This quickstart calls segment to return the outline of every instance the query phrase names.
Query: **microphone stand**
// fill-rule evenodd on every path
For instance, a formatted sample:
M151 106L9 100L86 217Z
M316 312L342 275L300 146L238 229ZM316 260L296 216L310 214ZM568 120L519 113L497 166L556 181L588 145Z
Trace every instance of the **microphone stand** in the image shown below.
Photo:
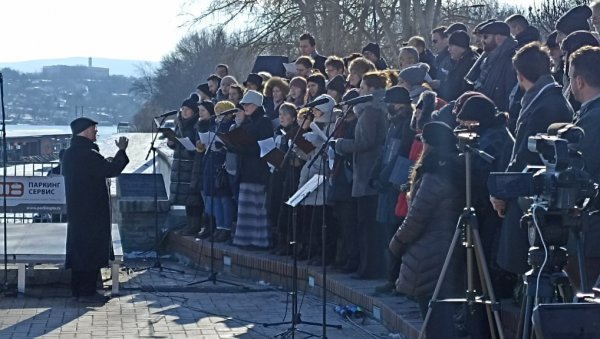
M322 317L323 321L322 326L322 338L327 338L326 333L326 328L331 327L341 329L342 325L330 325L326 323L327 307L327 284L326 280L327 276L326 261L326 233L327 229L325 204L326 206L326 181L323 184L323 199L321 239L322 245L321 261L322 265L323 284L322 289ZM354 105L349 105L328 136L315 155L315 156L308 165L310 169L319 158L322 162L324 172L327 165L326 148L328 147L329 143L351 111Z
M2 113L2 153L3 175L3 184L6 185L6 176L8 162L7 157L6 122L6 118L4 100L4 89L3 76L0 72L0 97ZM5 291L8 290L8 270L7 266L8 262L7 243L7 203L6 194L3 194L3 235L4 267L4 277L3 288ZM5 191L6 187L2 190Z
M209 228L211 229L210 244L210 272L209 276L205 279L198 281L189 283L186 285L190 286L207 282L211 282L216 285L217 281L228 285L247 288L241 285L231 282L221 280L217 278L217 273L215 270L214 260L215 262L214 248L216 228L213 221L214 219L214 208L215 200L211 200L211 215L209 219ZM221 125L225 116L223 116L223 119L219 121L216 125L216 130L207 147L203 159L204 160L208 159L208 164L209 168L213 169L213 156L208 155L213 153L212 146L213 146L218 133L221 129ZM211 118L216 120L217 116ZM210 121L209 123L209 133L210 131ZM209 199L213 199L212 197Z
M158 269L160 273L164 270L182 274L186 272L171 268L164 267L161 262L158 252L160 244L163 239L160 234L160 230L158 222L158 212L159 208L158 201L158 188L156 168L156 149L155 144L158 134L158 128L155 132L155 118L153 118L152 127L152 139L145 159L146 161L152 152L152 170L154 190L154 216L155 238L154 252L155 252L154 264L152 266L144 268L138 268L137 271L147 269ZM168 115L164 115L161 120L158 126L162 126Z
M298 294L298 273L297 228L297 206L292 206L292 239L291 243L292 247L293 266L292 275L292 292L290 292L292 299L292 321L271 323L264 323L263 326L266 327L285 324L291 324L290 328L289 328L283 332L276 334L275 337L286 337L291 334L292 339L295 338L295 333L298 332L308 336L304 338L316 337L316 335L298 329L297 326L303 324L317 326L327 326L341 329L341 325L329 325L313 322L302 321L301 314L298 309L298 302L297 298ZM300 136L304 126L308 119L304 119L297 131L292 140L292 145L296 142L297 138ZM290 156L293 146L288 148L281 163L286 164L287 160Z

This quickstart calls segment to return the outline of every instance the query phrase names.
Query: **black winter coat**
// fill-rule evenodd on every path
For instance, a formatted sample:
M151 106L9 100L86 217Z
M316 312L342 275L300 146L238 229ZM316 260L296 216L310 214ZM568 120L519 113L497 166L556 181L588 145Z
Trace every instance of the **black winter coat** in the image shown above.
M252 183L264 185L268 184L269 174L269 169L266 161L260 157L260 149L257 142L245 147L233 150L235 152L239 154L238 163L239 183ZM258 107L256 111L251 116L246 116L242 123L238 128L242 128L252 140L257 141L273 137L274 135L271 122L268 118L264 116L265 113L262 107Z
M517 123L515 141L510 163L507 172L520 172L528 165L542 165L541 159L537 153L528 150L528 137L541 133L546 133L549 125L556 122L570 122L573 118L573 110L562 94L561 87L553 83L528 105L522 109ZM507 202L506 214L504 218L500 236L497 263L505 270L517 274L523 274L530 268L527 262L527 254L529 247L527 228L520 228L520 220L522 213L515 199Z
M585 134L581 142L580 147L585 165L584 170L591 175L595 183L600 183L600 157L596 156L600 146L600 98L596 98L582 106L575 124L584 130ZM583 229L585 240L585 252L587 256L600 257L600 247L597 245L600 239L600 216L596 212L584 218ZM596 208L600 207L597 203Z
M447 102L454 100L467 91L471 90L474 87L466 81L465 77L477 60L477 54L470 50L467 50L460 59L454 65L449 71L440 86L439 93L440 97Z
M500 111L508 111L509 107L509 97L512 90L517 82L516 74L512 64L512 58L515 53L517 42L511 39L507 39L504 43L489 53L485 53L479 58L484 60L478 60L470 71L466 78L473 83L474 89L488 96L496 105ZM477 80L472 81L475 76Z
M421 53L419 55L419 62L425 63L429 65L430 69L428 73L432 79L438 79L438 71L436 65L436 58L432 52L428 49L426 49Z
M89 139L75 135L71 141L71 146L65 151L62 163L63 173L65 180L65 189L67 209L67 231L65 268L81 271L92 271L107 266L109 260L114 259L111 236L111 220L110 199L107 178L116 177L123 171L129 161L125 151L118 151L112 160L105 159L99 152L98 146Z
M538 133L546 133L549 125L556 122L572 122L574 115L573 109L563 96L561 90L561 86L555 85L543 91L538 98L527 107L523 108L519 116L516 127L515 136L515 143L512 154L510 163L508 167L508 172L517 172L521 171L528 165L543 165L538 154L528 150L528 137L536 135Z
M437 72L437 76L440 81L444 81L444 80L452 68L455 62L451 58L447 48L446 48L436 56L435 61Z
M194 206L201 202L201 182L200 173L201 166L195 165L196 158L200 154L194 150L190 151L186 150L178 141L169 148L174 148L170 179L170 203L173 205ZM194 145L198 139L198 134L195 125L198 120L197 114L188 119L182 119L180 113L175 121L176 125L175 132L178 137L188 137Z

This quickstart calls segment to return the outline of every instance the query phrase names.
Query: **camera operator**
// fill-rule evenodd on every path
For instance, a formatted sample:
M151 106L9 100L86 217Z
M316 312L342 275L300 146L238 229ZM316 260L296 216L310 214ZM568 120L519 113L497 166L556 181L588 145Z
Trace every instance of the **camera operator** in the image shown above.
M537 153L529 151L527 144L529 136L533 136L539 133L545 133L549 125L556 122L568 122L572 120L574 114L571 106L562 94L561 86L554 81L551 71L550 55L547 48L542 46L538 41L526 45L517 51L513 59L513 64L517 73L518 82L525 92L521 102L522 107L517 121L515 143L507 172L519 172L524 170L527 165L543 165ZM499 216L504 218L500 236L497 262L500 267L515 274L523 274L530 268L527 262L527 254L529 247L527 228L520 228L520 219L523 214L516 199L505 201L491 197L492 204Z
M486 184L490 172L502 172L507 166L510 159L512 149L514 144L514 140L507 127L508 117L507 113L499 112L493 102L486 96L480 93L475 92L463 104L455 119L461 124L460 128L469 132L476 132L479 138L474 146L493 157L492 161L487 161L481 156L472 156L472 187L473 205L476 211L483 248L497 298L511 297L512 289L517 277L499 268L496 262L499 235L502 224L502 219L494 211L489 201L489 192ZM464 133L459 133L459 138Z
M600 159L597 155L597 151L600 146L600 70L600 47L585 46L574 52L570 57L569 77L571 81L571 91L575 99L582 104L576 115L575 124L583 129L585 134L580 144L580 149L584 162L584 170L591 175L593 181L597 183L600 181ZM588 276L588 286L592 286L600 271L600 247L596 245L600 239L600 217L597 212L591 215L588 211L583 217L583 228L586 268ZM572 268L577 268L576 264L570 259L567 270L572 281L579 278L579 274L572 274Z

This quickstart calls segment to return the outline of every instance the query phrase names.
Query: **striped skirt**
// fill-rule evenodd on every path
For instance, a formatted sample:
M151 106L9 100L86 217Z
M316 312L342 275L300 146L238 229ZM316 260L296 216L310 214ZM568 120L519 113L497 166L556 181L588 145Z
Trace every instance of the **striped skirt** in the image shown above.
M239 191L238 206L237 221L235 233L233 240L233 245L246 246L269 247L269 221L266 206L266 189L264 185L249 183L240 183Z

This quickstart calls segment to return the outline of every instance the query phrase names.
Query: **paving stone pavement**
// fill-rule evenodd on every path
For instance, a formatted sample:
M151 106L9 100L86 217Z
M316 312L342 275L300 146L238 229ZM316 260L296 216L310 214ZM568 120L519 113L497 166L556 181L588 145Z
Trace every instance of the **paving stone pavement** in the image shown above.
M263 324L291 320L291 301L287 292L260 282L248 281L225 275L217 275L220 280L241 285L233 286L220 282L214 284L210 281L192 285L187 283L202 281L208 277L208 272L200 271L170 261L162 267L183 270L184 274L165 270L149 269L133 270L148 264L125 261L128 267L121 272L121 295L112 299L106 305L85 305L71 299L68 293L69 274L63 270L42 266L27 275L27 294L16 296L0 295L0 338L178 338L191 337L212 339L221 338L269 338L288 329L291 325L283 325L264 327ZM342 329L327 328L327 338L388 338L389 331L374 319L368 318L354 319L355 325L344 319L333 311L334 304L327 304L327 324L342 324ZM322 301L315 296L300 292L298 299L303 321L321 322L322 317ZM297 328L321 338L323 327L300 324ZM9 268L9 284L16 282L16 269ZM297 332L294 338L307 338L304 333ZM108 270L102 273L106 277L110 276ZM3 271L0 277L4 279Z

